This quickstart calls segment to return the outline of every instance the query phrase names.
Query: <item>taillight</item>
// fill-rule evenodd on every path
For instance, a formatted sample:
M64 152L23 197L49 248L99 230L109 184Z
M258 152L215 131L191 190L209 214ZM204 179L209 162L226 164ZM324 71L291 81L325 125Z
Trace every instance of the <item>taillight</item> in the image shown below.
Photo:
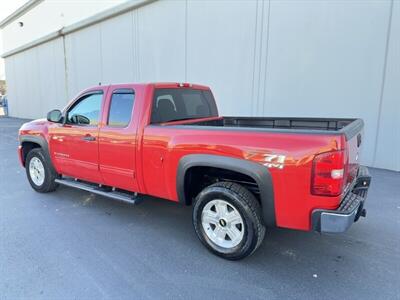
M335 151L323 153L315 156L313 162L311 184L311 193L315 195L330 196L336 196L340 195L343 191L344 184L346 175L346 155L345 151L341 150L342 151Z

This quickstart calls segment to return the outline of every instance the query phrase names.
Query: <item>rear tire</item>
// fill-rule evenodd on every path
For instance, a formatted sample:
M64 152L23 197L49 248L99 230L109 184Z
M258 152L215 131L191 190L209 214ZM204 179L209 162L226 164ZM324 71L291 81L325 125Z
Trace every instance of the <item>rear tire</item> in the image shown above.
M42 149L40 148L33 148L27 155L25 163L26 173L30 184L33 189L38 192L43 193L51 192L55 190L58 186L55 180L58 176L50 162L46 159Z
M198 237L203 244L213 253L226 259L233 260L237 260L242 259L252 254L261 244L264 238L265 232L265 227L262 221L260 204L252 193L242 186L238 184L229 182L219 182L204 188L196 198L193 210L193 224Z

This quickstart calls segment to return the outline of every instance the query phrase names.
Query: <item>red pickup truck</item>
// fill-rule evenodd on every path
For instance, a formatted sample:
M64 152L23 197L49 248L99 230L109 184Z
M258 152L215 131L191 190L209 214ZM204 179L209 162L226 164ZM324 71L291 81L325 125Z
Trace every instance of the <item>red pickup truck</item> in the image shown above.
M82 92L63 109L49 112L47 118L25 123L19 131L19 156L32 188L39 192L52 192L61 184L131 203L141 200L141 193L193 206L193 224L200 241L213 253L231 260L243 258L254 252L262 242L266 229L274 226L302 230L334 233L344 231L366 213L364 204L371 178L366 167L360 166L358 160L362 139L363 121L359 119L244 117L220 117L212 93L207 86L184 83L150 83L146 84L123 84L92 87Z

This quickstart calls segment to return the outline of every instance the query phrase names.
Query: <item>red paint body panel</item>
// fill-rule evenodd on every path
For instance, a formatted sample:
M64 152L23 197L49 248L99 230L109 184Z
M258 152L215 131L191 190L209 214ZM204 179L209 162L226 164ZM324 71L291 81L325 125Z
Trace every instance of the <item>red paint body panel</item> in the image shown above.
M358 166L357 138L346 141L343 135L325 134L308 134L284 132L240 131L232 129L212 130L199 126L195 129L191 126L187 128L171 126L197 122L198 120L177 121L158 125L149 125L154 88L179 88L176 83L156 83L154 84L125 84L90 88L79 95L95 90L102 89L104 93L100 123L97 127L84 127L51 123L45 120L34 121L26 124L20 129L20 135L37 135L42 137L48 142L51 159L57 172L63 174L90 181L171 200L178 201L176 185L177 181L177 169L179 161L183 156L190 154L212 154L250 160L261 164L265 164L265 154L285 155L286 159L283 169L270 168L273 183L276 221L277 226L305 230L311 230L311 212L315 209L336 209L341 201L342 196L332 197L315 196L310 193L312 162L315 155L324 152L345 149L348 153L349 162L348 167L352 177ZM129 88L134 90L135 96L134 107L130 124L125 128L111 128L106 125L112 91L120 88ZM98 143L86 143L80 138L89 133L98 139ZM206 86L192 85L192 88L208 90ZM222 117L202 118L201 121L222 119ZM79 96L68 105L66 109L80 97Z

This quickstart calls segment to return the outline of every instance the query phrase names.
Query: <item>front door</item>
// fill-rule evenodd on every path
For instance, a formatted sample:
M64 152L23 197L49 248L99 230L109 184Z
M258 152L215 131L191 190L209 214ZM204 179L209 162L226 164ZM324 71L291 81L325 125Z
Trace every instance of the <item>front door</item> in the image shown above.
M98 145L99 129L98 125L101 118L101 110L103 99L103 91L92 91L82 96L69 107L65 114L65 122L56 127L54 127L50 133L50 145L51 153L57 169L61 174L92 182L101 183L102 179L99 170L99 162Z

